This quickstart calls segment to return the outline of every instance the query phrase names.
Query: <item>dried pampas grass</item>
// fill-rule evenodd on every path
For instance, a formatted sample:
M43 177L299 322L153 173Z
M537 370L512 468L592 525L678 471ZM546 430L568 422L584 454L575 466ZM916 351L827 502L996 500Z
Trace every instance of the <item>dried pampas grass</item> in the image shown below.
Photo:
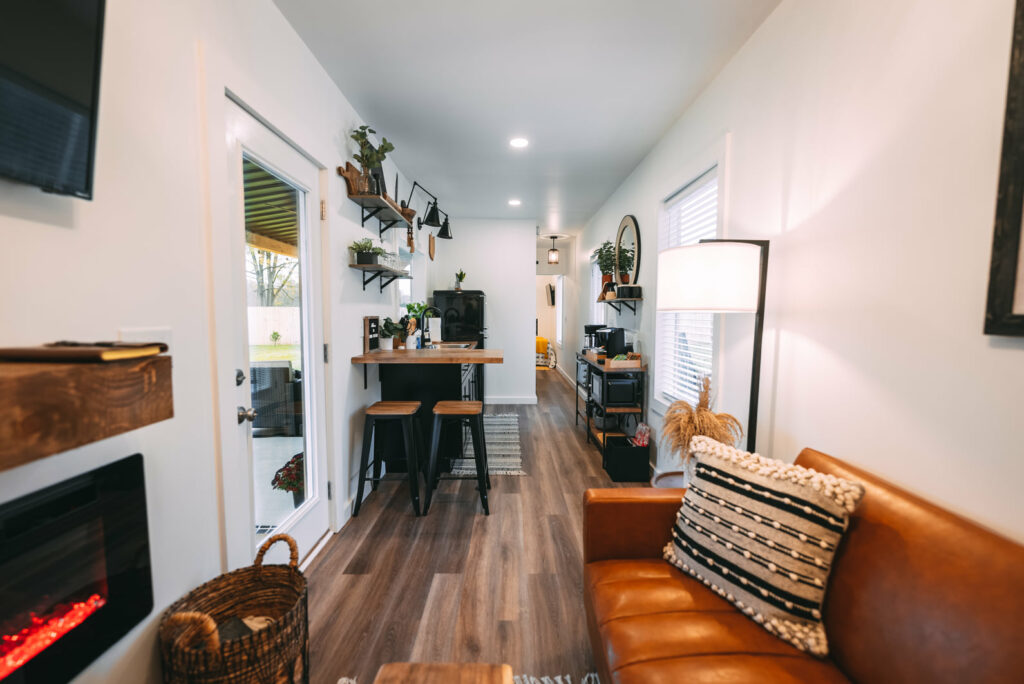
M689 459L689 443L694 436L702 435L733 447L744 432L738 419L729 414L723 413L716 414L710 410L710 378L705 377L697 408L682 400L674 402L665 414L662 432L662 443L680 454L681 460L684 466Z

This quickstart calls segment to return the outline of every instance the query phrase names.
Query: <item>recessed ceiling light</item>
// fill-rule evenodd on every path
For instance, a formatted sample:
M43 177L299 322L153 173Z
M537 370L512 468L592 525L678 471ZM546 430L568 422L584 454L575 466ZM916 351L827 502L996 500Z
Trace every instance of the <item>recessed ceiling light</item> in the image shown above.
M516 207L521 205L521 200L516 198L513 198L508 200L508 205L511 206Z
M529 143L528 139L521 137L516 137L509 140L510 147L517 148L523 148L528 147Z

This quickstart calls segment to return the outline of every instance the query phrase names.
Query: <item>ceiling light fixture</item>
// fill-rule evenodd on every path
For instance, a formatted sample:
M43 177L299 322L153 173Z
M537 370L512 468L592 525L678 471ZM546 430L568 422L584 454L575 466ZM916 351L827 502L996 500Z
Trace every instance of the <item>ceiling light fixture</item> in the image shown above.
M527 147L529 143L528 139L521 137L517 137L510 139L509 144L511 147L519 149Z
M521 205L521 200L516 198L513 198L508 200L508 205L513 207L517 207Z
M548 264L558 264L560 259L560 255L558 249L555 248L555 237L552 237L552 247L548 250L547 261Z

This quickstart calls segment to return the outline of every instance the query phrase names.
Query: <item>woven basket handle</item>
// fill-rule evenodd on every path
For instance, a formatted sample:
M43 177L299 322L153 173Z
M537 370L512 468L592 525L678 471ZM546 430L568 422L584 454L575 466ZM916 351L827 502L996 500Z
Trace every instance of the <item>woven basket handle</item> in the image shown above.
M181 625L186 626L175 639L175 646L179 647L183 646L183 639L192 642L197 641L196 636L207 651L219 653L220 647L220 640L216 623L208 614L197 611L182 611L168 617L164 625L165 639L169 638L172 628Z
M290 536L286 534L278 534L267 539L259 549L254 562L254 567L261 568L264 556L270 547L275 543L279 541L286 541L290 549L290 560L289 564L293 569L298 567L299 552L297 545L294 539Z

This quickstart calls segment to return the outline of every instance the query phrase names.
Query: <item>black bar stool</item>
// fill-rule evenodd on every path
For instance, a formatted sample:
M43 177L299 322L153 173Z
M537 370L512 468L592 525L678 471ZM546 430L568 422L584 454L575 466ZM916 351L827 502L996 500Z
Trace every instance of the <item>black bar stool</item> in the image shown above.
M378 423L389 421L400 421L403 434L404 448L407 461L408 479L413 507L416 517L420 515L418 476L419 472L418 453L421 442L419 425L414 416L422 404L417 401L379 401L366 409L357 494L353 507L353 517L357 516L362 502L365 482L369 479L374 492L381 480L381 463L379 458L373 459L373 476L368 478L368 471L370 464L370 453L373 435Z
M487 490L491 487L487 463L487 457L483 423L483 404L479 401L439 401L433 409L434 417L428 468L424 514L428 511L432 497L432 493L441 478L437 475L437 459L442 427L445 421L451 422L457 421L459 425L468 424L471 430L477 474L473 476L447 476L442 479L477 479L481 502L485 515L489 515Z

